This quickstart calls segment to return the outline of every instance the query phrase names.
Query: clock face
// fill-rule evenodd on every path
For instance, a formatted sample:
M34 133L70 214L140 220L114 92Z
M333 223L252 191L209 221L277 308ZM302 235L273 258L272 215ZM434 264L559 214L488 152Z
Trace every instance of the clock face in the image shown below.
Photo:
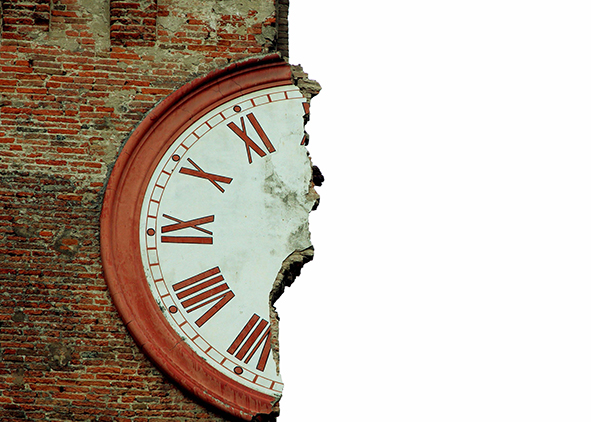
M135 129L125 144L113 168L106 188L101 215L101 254L105 278L115 305L125 325L142 351L164 372L186 391L206 402L242 419L250 420L258 414L272 414L283 387L273 353L276 349L276 321L270 317L270 293L281 291L282 265L291 254L311 248L308 226L308 215L317 199L311 180L312 172L304 141L303 118L308 111L308 103L292 80L291 67L277 55L269 55L231 64L185 85L158 104Z
M278 397L283 385L271 352L271 328L269 312L269 294L283 262L293 252L311 247L307 218L316 198L310 193L311 167L305 146L303 124L306 100L295 85L285 85L251 92L220 105L193 123L178 136L166 151L153 171L143 199L139 224L139 241L143 266L152 295L168 322L193 351L215 369L249 388Z

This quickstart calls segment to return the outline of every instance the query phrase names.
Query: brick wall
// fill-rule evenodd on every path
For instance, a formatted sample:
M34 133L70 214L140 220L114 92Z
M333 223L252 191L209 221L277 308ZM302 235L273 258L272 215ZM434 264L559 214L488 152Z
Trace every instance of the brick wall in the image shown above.
M99 219L103 186L120 147L135 126L156 103L188 81L228 62L277 50L287 53L287 0L249 0L226 2L210 0L137 0L133 2L98 0L2 0L0 59L0 421L219 421L231 419L203 406L175 387L145 358L126 331L112 303L102 272L99 251Z
M288 31L288 18L289 0L276 0L276 24L278 33L277 38L277 51L281 53L283 57L288 58L289 54Z

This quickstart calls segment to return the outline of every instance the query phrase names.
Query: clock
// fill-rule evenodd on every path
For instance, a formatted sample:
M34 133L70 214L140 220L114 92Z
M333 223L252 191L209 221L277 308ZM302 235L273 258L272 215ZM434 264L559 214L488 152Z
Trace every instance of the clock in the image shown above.
M144 353L163 371L182 387L201 399L233 415L250 420L258 414L270 414L281 395L283 385L274 353L277 346L276 322L271 313L270 294L277 291L285 261L295 254L311 250L307 216L317 201L312 182L312 169L305 145L304 122L309 103L292 81L291 68L276 54L233 64L187 84L158 104L135 129L123 148L112 170L105 193L101 218L101 251L105 277L115 304L126 326Z

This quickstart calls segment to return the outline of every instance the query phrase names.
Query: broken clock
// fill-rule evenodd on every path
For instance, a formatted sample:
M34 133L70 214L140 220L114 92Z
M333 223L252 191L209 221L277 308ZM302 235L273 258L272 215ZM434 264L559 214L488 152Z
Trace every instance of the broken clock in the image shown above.
M134 131L122 150L112 172L105 194L101 222L101 247L106 279L116 306L132 336L151 360L178 383L202 399L236 416L249 420L258 414L270 413L281 394L283 385L273 354L276 332L269 299L284 262L291 254L311 248L307 217L317 200L312 183L312 169L305 145L304 116L308 111L308 101L293 83L290 67L277 54L233 64L184 86L156 106Z

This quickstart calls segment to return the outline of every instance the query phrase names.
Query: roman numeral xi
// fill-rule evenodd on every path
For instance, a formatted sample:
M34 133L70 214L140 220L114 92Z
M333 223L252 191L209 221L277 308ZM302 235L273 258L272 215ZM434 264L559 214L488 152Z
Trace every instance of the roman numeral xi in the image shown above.
M266 152L251 138L247 134L244 117L240 117L241 128L239 128L233 121L227 125L245 144L249 164L252 163L251 149L261 157L265 156ZM267 149L270 154L276 150L253 113L250 113L246 116L257 134Z
M193 312L207 305L210 305L209 309L199 318L196 321L197 326L201 327L228 303L235 295L225 282L218 266L177 283L172 286L183 307L189 313Z

